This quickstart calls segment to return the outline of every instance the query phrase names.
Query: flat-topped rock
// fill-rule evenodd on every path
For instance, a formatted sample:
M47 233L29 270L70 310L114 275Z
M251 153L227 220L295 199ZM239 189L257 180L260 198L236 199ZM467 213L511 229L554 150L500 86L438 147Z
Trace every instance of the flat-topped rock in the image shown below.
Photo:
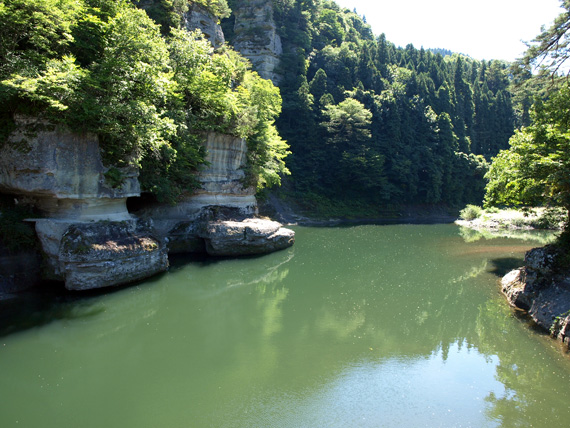
M157 239L149 234L150 227L142 222L133 221L131 222L99 222L74 224L68 228L62 237L58 257L59 267L65 281L65 288L72 290L78 290L98 288L120 285L146 278L168 269L168 263L166 247Z
M263 254L272 252L287 248L293 245L295 236L294 231L283 227L280 223L274 221L254 218L250 218L242 221L216 221L208 222L201 227L199 234L205 241L207 254L218 256L233 256Z

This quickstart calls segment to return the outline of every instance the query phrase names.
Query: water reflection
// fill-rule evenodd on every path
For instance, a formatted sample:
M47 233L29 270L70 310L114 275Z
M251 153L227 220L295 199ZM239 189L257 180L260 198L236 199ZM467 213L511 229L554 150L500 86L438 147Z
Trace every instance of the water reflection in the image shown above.
M529 343L529 338L537 335L530 329L515 320L515 316L501 298L490 300L481 306L477 325L479 337L479 351L486 355L496 355L498 359L495 377L505 388L504 393L490 392L485 399L490 405L488 412L490 417L501 421L503 426L544 426L561 427L566 426L568 414L566 387L570 365L570 360L549 343L537 340L531 342L533 346L504 346L505 342Z
M497 229L489 230L485 229L477 230L468 227L460 226L459 229L461 235L466 242L474 242L483 239L505 238L525 240L525 241L534 242L538 245L543 246L553 242L559 233L549 230L535 230L513 229Z
M362 426L482 426L557 426L570 412L563 399L570 367L564 356L545 346L540 336L522 326L498 294L497 275L511 263L515 263L533 243L499 238L465 242L456 226L362 226L334 229L296 228L297 244L288 250L258 258L185 261L156 280L83 301L75 310L87 316L67 317L3 338L0 350L1 392L12 391L0 405L0 426L14 426L14 421L31 426L67 426L70 419L83 421L82 426L171 427Z

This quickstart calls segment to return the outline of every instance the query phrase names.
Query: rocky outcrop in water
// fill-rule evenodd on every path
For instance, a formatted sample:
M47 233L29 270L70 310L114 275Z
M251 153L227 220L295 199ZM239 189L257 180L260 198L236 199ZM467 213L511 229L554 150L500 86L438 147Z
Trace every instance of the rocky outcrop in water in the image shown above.
M263 254L272 252L289 247L294 244L294 233L292 230L285 228L278 222L262 219L246 219L242 221L213 221L205 223L200 230L199 234L205 241L206 250L208 254L218 256L230 256Z
M14 194L18 198L24 198L42 213L42 218L32 219L45 257L45 278L63 280L69 289L84 289L123 284L140 278L137 272L144 271L147 276L166 270L168 264L165 246L155 238L148 224L142 224L127 212L126 198L140 195L140 189L135 170L123 170L124 180L120 186L114 187L108 183L105 176L109 169L104 166L101 160L98 141L95 136L74 134L65 129L34 121L28 118L15 118L19 128L0 149L0 192ZM70 230L86 229L91 238L76 248L76 254L66 243ZM106 249L112 247L122 249L112 257ZM93 271L98 271L102 280L95 281ZM35 127L35 133L28 132L31 127Z
M217 256L235 256L268 253L291 246L294 241L294 232L288 229L282 228L281 224L267 220L251 218L257 215L257 204L254 187L245 183L245 171L247 147L244 139L223 134L209 133L205 141L207 166L197 176L203 187L174 206L156 206L142 210L139 214L145 218L152 219L158 231L168 242L169 253L205 252Z
M167 205L155 205L144 208L136 213L140 217L151 220L159 234L167 240L170 253L204 252L204 242L198 234L198 224L223 218L243 219L255 216L257 212L257 202L255 196L255 188L244 184L247 146L244 139L227 135L215 133L209 133L206 137L204 143L207 153L206 159L207 165L199 173L198 178L202 187L173 206Z
M141 221L78 223L67 228L61 240L58 256L67 289L78 290L106 287L123 284L143 279L165 270L168 266L166 247L160 241L149 234L150 226Z
M501 283L502 292L512 306L527 312L534 322L566 345L570 347L570 331L568 331L570 322L570 276L555 271L554 266L559 251L553 245L530 250L525 256L525 266L510 272L502 278Z
M154 205L137 211L137 217L127 211L126 198L141 196L136 171L122 170L124 180L120 186L113 187L105 178L109 169L102 164L97 137L90 135L76 135L65 129L42 124L32 135L22 130L29 127L31 119L19 118L21 127L0 150L0 192L10 193L31 203L43 214L42 218L29 219L33 224L44 255L44 279L64 280L67 289L80 290L120 285L145 278L168 269L168 253L204 252L217 256L235 256L267 253L288 247L294 243L294 232L273 221L252 218L258 213L254 186L244 184L247 146L243 139L221 134L211 133L206 136L207 164L198 177L203 187L175 206Z
M282 78L278 71L278 67L283 50L280 36L277 32L277 28L273 18L273 8L272 3L265 0L237 1L233 7L235 18L234 32L235 36L234 47L242 55L250 60L254 69L263 78L271 80L277 86Z

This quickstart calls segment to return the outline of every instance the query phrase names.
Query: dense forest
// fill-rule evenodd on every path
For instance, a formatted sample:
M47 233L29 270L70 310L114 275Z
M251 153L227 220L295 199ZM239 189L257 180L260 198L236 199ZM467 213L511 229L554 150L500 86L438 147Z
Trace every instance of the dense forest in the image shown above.
M462 55L446 56L409 45L404 48L396 47L382 35L375 37L370 28L357 13L339 7L332 1L289 1L274 2L274 14L284 46L284 54L281 62L283 111L277 122L280 133L290 143L292 154L288 159L294 190L308 201L329 201L329 207L351 200L348 211L357 205L386 207L410 204L440 204L455 205L482 200L487 161L506 147L515 127L524 124L528 116L528 102L514 101L510 91L509 63L497 61L478 61Z
M272 0L272 17L283 45L279 69L279 89L250 70L245 60L231 48L235 17L231 11L249 2L242 0L130 0L0 0L0 118L4 140L18 115L37 115L78 132L90 132L98 134L107 163L117 166L107 178L120 184L122 165L139 167L143 189L170 203L196 186L193 175L205 158L199 142L205 132L217 131L247 138L249 150L248 178L260 188L277 184L290 169L286 190L309 209L344 212L418 204L455 206L482 201L489 160L505 147L515 128L529 124L530 91L511 92L514 78L507 63L500 61L480 61L447 51L396 47L382 34L376 37L361 15L325 0ZM229 44L215 51L199 34L184 32L182 15L191 3L198 3L220 19Z

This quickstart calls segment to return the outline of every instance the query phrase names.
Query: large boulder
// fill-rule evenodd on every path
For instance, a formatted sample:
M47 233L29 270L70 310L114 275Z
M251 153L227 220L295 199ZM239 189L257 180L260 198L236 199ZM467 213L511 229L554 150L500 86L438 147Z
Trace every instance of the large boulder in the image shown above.
M58 257L60 268L65 279L66 288L72 290L80 290L106 287L125 284L146 278L167 269L168 263L166 247L148 233L150 227L142 222L138 221L130 222L107 222L74 224L67 229L62 238Z
M207 254L218 256L234 256L264 254L287 248L293 245L294 241L294 231L283 227L280 223L269 220L255 218L251 218L240 221L212 221L204 224L199 233L205 241Z
M501 281L502 292L513 307L526 311L532 320L540 327L549 332L561 341L570 346L570 330L568 326L570 319L570 279L559 272L555 272L554 265L558 250L553 246L531 249L525 256L525 266L514 270L505 275Z

